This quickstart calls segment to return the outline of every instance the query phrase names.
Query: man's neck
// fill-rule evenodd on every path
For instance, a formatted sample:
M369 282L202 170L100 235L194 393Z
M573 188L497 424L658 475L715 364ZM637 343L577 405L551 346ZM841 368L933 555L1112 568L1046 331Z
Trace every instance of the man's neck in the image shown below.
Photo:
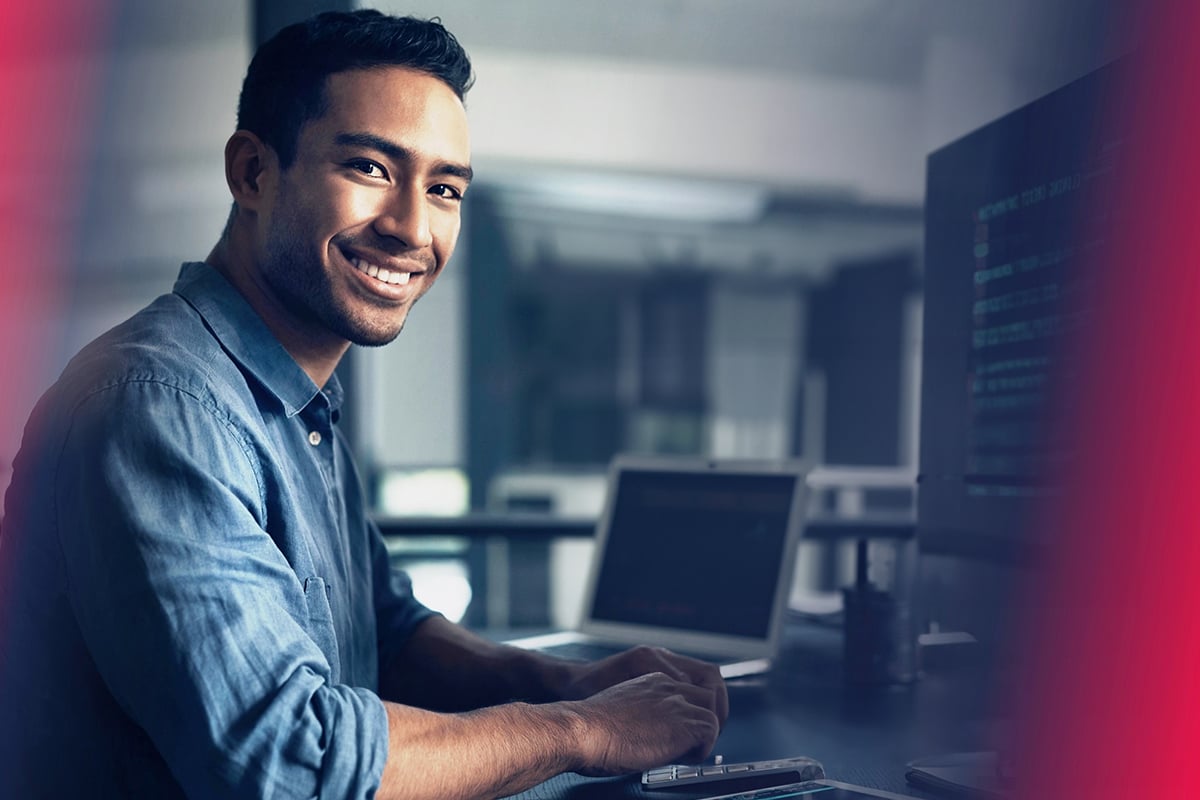
M243 260L246 249L231 246L229 234L220 239L205 260L228 280L242 295L285 349L318 387L325 387L342 357L349 348L349 343L332 335L315 337L299 325L292 314L282 307L272 294L256 280L254 271Z

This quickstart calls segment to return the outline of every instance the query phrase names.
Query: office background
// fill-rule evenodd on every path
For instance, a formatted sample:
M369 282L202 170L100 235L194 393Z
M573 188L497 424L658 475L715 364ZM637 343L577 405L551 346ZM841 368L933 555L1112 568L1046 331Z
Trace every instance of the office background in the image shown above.
M989 3L951 0L822 2L704 0L562 4L548 0L380 3L384 11L441 17L471 53L479 79L467 100L477 178L464 209L464 230L455 259L394 344L379 350L355 349L341 373L352 389L346 422L381 514L455 515L470 511L533 511L587 518L600 507L604 466L617 451L764 458L802 457L831 471L830 486L911 485L916 464L920 359L922 207L927 152L1117 56L1132 41L1129 22L1099 0ZM41 315L29 340L44 353L31 379L21 381L0 442L0 464L10 465L26 410L75 349L170 287L180 261L203 258L222 228L230 203L223 179L222 146L233 127L236 97L258 27L272 27L330 4L226 0L178 5L129 0L113 4L88 37L68 38L40 63L90 87L91 123L72 161L75 195L59 209L67 269L56 313ZM457 614L469 597L466 568L451 558L459 544L424 538L410 548L436 557L413 567L445 595L426 599ZM533 557L550 559L551 623L571 620L589 543L559 542ZM829 590L848 575L849 555L829 544L804 558L808 582ZM831 492L819 501L843 511L862 511L862 494ZM874 492L885 506L904 508L912 492Z
M928 151L1110 60L1140 31L1100 2L664 2L640 3L450 3L385 6L390 10L440 14L473 54L481 81L468 100L482 180L467 207L469 231L452 269L415 312L410 328L392 348L356 359L358 431L373 478L431 468L440 487L466 477L458 492L487 504L488 489L472 471L588 473L595 462L590 441L555 454L554 421L587 414L619 430L621 446L754 454L796 453L833 465L911 467L913 413L905 407L919 365L901 355L917 351L901 329L885 356L858 341L859 325L838 308L863 309L862 288L892 287L875 300L902 324L920 310L922 165ZM205 255L228 213L219 159L253 37L249 2L172 5L141 3L64 2L27 51L8 46L21 25L7 26L0 59L6 103L12 77L29 82L42 98L31 117L10 117L5 126L0 196L10 257L3 273L3 368L8 406L0 430L0 467L6 474L29 405L78 345L170 287L179 261ZM1109 689L1078 680L1076 703L1105 698L1078 733L1113 731L1113 754L1122 731L1137 731L1153 672L1135 672L1171 649L1165 645L1114 659L1103 652L1080 673L1058 673L1063 682L1128 666L1126 682ZM482 322L528 361L492 368L512 378L510 402L488 441L474 442L470 404L479 401L471 329ZM678 348L704 370L644 392L638 331L657 319L681 319L703 332ZM770 210L753 224L656 218L641 206L643 195L710 196L700 184ZM1110 576L1099 574L1112 558L1098 558L1088 578L1110 598L1113 587L1186 586L1188 560L1144 560ZM492 254L519 306L493 305L490 318L472 308L470 279ZM1188 706L1160 696L1190 684L1188 652L1180 651L1151 697L1152 709ZM1146 112L1152 123L1196 129L1183 94ZM437 428L404 430L401 407L442 408ZM552 317L565 308L579 336L530 354L567 323ZM718 376L731 374L737 387L762 385L764 392L718 396ZM1167 615L1146 626L1188 640L1188 626ZM1159 600L1155 593L1118 621L1128 631ZM1180 4L1167 18L1185 36L1196 29ZM870 393L832 372L854 362ZM570 195L582 178L600 179L591 201ZM1192 204L1167 189L1190 185L1183 172L1162 191L1181 210ZM604 376L557 373L557 366L603 366ZM542 404L537 414L516 407L519 388ZM1133 491L1127 468L1101 486ZM852 421L888 430L856 441ZM32 221L38 242L21 238L13 220ZM1162 744L1176 730L1162 728L1137 743ZM1139 748L1113 767L1137 773ZM629 350L611 351L613 329L627 337ZM595 208L596 194L629 214ZM1110 708L1130 728L1101 717ZM1176 40L1164 37L1164 50L1177 55Z

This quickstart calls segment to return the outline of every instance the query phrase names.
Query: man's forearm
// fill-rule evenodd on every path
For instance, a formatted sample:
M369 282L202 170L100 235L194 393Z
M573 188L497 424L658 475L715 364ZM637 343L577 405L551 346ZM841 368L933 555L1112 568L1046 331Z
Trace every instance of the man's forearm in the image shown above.
M385 798L487 798L516 793L567 770L592 775L614 775L637 771L681 758L703 758L712 748L728 710L726 690L715 667L679 658L657 648L640 648L594 666L560 661L538 654L489 642L437 616L422 623L380 680L389 722L389 750L379 797ZM477 710L461 713L443 712L468 708Z
M387 703L389 747L379 797L406 800L417 798L489 798L516 793L567 770L598 776L628 774L683 758L700 759L709 753L720 731L712 690L654 672L613 686L585 699L536 705L513 703L460 714L446 714Z
M577 743L578 719L567 703L559 703L537 706L515 703L462 714L437 713L385 702L389 726L389 752L378 797L382 800L418 800L426 797L459 800L499 797L517 793L562 772L577 769L581 766Z

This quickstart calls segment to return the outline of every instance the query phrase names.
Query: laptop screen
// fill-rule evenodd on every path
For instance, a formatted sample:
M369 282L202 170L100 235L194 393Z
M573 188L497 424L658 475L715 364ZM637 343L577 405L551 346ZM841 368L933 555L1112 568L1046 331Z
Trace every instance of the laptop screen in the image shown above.
M788 532L789 517L798 483L795 474L745 474L627 470L620 475L595 588L591 620L669 628L744 637L767 638Z

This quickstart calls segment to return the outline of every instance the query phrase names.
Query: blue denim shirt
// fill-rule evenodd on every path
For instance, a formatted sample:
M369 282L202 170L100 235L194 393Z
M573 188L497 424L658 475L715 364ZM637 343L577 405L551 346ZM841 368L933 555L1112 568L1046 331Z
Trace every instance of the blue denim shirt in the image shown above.
M37 406L16 460L0 540L0 795L7 797L372 797L388 751L385 708L375 693L380 668L430 612L413 600L406 577L390 572L382 539L365 514L360 484L336 424L343 394L336 378L318 390L232 286L209 265L185 264L173 291L83 350Z

